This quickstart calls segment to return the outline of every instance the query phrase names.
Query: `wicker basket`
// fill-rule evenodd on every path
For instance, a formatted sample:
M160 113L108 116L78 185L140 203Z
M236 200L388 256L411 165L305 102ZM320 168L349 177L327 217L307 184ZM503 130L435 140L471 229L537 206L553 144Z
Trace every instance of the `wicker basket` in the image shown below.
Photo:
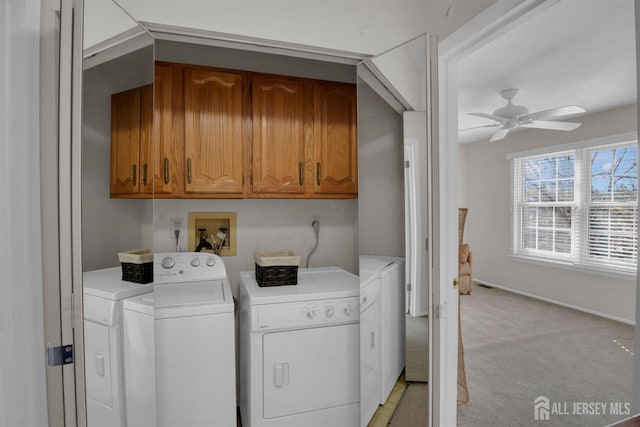
M270 252L254 253L255 269L256 280L259 287L291 285L297 285L297 274L300 257L292 251L286 251Z
M122 268L122 280L142 284L153 282L153 254L151 248L147 248L143 249L139 249L118 253L118 257Z

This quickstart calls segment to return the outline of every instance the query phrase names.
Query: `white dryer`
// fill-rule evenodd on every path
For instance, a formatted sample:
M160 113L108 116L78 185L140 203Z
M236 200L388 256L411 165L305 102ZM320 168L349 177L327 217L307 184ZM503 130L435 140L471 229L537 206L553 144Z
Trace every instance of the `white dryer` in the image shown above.
M85 365L87 408L87 427L126 427L124 389L123 364L123 299L152 292L152 284L140 284L123 281L121 267L83 272L83 286Z
M298 284L289 286L258 287L254 272L242 272L239 294L240 306L240 409L243 427L353 427L358 425L360 416L359 401L359 277L339 268L323 268L299 269Z
M389 396L394 385L404 369L405 365L405 279L405 258L397 257L360 255L360 263L361 293L366 294L368 289L376 289L379 294L379 356L380 391L377 403L384 404Z

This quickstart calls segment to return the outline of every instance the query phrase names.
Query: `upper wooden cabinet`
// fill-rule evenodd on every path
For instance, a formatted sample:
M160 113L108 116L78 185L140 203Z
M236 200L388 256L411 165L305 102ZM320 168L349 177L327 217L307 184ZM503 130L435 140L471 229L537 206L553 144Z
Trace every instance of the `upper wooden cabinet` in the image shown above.
M155 84L145 86L112 95L111 132L111 179L110 192L112 197L138 197L147 198L156 195L163 195L175 194L180 191L180 166L179 157L181 138L177 138L175 134L176 124L172 93L174 85L172 81L173 74L170 66L155 66Z
M148 184L147 192L159 195L172 194L178 194L182 191L183 171L182 163L183 155L183 139L180 134L182 130L179 103L180 99L179 94L180 77L174 68L167 64L157 64L155 68L154 100L152 136L153 144L144 150L146 154L152 161L152 174Z
M151 111L151 85L143 87L130 90L112 95L111 116L111 154L110 177L110 192L112 196L135 196L146 190L146 182L140 172L148 167L147 158L141 155L141 146L148 147L150 135L149 125L151 120L148 116ZM141 105L145 104L143 115Z
M185 193L216 193L242 195L243 191L243 76L243 72L186 67L184 71L184 129L186 176Z
M212 198L357 198L357 167L356 94L355 85L182 64L158 62L155 68L155 84L118 94L112 96L111 197Z
M262 195L273 193L296 194L304 194L305 152L304 114L305 86L303 79L264 75L254 75L252 81L252 164L251 193Z
M315 192L325 194L351 194L356 195L358 191L357 148L357 103L356 90L354 85L329 82L314 82L314 133L313 140L314 144L315 186Z

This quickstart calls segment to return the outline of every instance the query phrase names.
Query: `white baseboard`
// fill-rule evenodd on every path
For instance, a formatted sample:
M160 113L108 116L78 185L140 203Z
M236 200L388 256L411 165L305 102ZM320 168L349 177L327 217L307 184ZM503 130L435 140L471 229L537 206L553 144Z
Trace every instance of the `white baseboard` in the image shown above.
M535 299L551 303L572 309L591 314L611 320L630 325L635 327L635 322L627 319L603 313L597 311L574 305L551 299L506 287L483 280L474 279L474 284L487 285L485 286L494 287L506 291L525 296Z

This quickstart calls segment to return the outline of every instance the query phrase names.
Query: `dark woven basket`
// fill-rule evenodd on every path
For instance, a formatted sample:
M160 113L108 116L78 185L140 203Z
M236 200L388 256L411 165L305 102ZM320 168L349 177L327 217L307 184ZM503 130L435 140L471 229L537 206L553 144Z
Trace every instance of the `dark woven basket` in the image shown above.
M263 267L256 264L255 265L256 282L257 281L259 287L291 285L297 285L297 278L298 266L275 266Z
M139 264L133 263L127 263L121 262L122 270L122 280L136 283L143 284L153 282L153 262Z

